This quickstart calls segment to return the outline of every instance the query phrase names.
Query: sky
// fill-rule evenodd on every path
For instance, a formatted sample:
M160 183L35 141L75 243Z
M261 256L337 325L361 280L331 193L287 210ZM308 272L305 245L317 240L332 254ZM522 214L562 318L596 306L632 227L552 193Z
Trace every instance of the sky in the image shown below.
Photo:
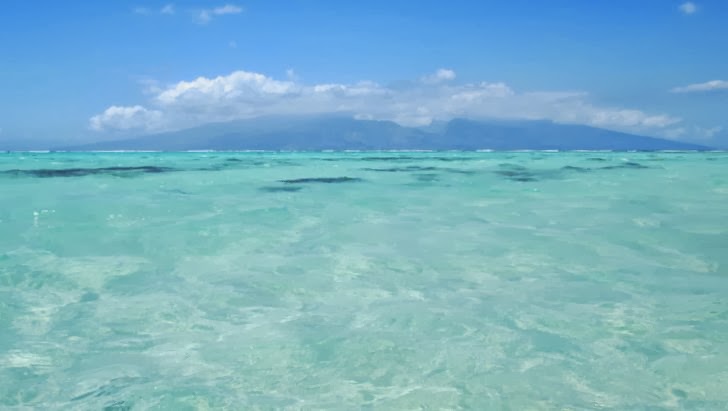
M412 127L459 117L490 119L544 119L562 123L581 124L728 148L728 1L721 0L674 1L670 0L553 1L404 1L400 0L347 2L317 0L177 1L94 1L6 0L0 9L0 140L65 142L107 140L264 115L290 115L344 112L361 119L389 120Z

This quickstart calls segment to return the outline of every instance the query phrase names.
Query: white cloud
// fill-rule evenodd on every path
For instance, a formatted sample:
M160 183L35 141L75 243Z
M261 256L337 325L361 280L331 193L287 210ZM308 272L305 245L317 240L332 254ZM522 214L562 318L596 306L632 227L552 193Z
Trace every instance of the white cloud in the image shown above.
M589 122L590 124L602 127L609 127L615 125L619 125L625 127L635 127L642 126L648 128L662 128L677 123L680 119L665 115L661 115L649 116L639 110L619 109L613 109L611 110L595 110L593 113Z
M481 82L478 87L468 87L453 93L450 97L451 100L458 101L465 103L476 103L480 100L495 97L507 97L515 94L513 90L503 82L493 83Z
M697 6L692 2L685 2L680 5L679 8L680 11L685 14L688 15L694 14L697 10Z
M163 116L162 112L155 110L150 110L138 105L133 106L112 106L108 108L102 113L92 117L89 121L89 127L93 130L97 131L112 130L128 130L132 129L151 130L159 128L159 124Z
M724 90L728 90L728 81L720 80L707 81L709 82L692 84L685 86L672 88L671 92L676 93L703 92L709 91Z
M203 9L198 12L197 19L200 24L206 24L210 22L214 16L217 16L233 14L238 14L243 12L243 8L239 6L230 4L225 5L221 6L210 9Z
M149 8L143 7L136 7L131 10L136 14L144 15L148 15L151 14L151 10Z
M244 10L240 7L235 5L227 4L226 5L212 9L212 14L216 15L235 14L241 13Z
M700 140L707 141L711 140L725 130L722 126L709 127L707 128L696 126L691 127L678 127L665 130L664 137L672 139L679 139Z
M141 77L137 79L137 83L142 87L142 93L146 95L155 95L162 91L160 83L156 80L151 78L145 77Z
M212 8L188 10L199 24L208 24L214 17L241 13L245 10L241 7L233 4L226 4L224 5ZM166 15L172 15L177 14L176 6L172 3L168 3L158 9L152 9L148 7L136 7L131 10L135 13L142 15L151 15L155 14Z
M258 73L242 71L236 71L227 76L220 76L211 79L204 77L199 77L191 82L183 81L176 84L159 93L156 99L160 104L169 106L190 104L196 106L203 104L221 104L228 102L252 101L269 97L290 94L296 87L294 83L287 81L279 81Z
M453 70L441 68L436 71L435 73L422 77L421 81L427 84L435 84L453 80L456 78L456 74Z
M209 10L201 10L197 16L197 20L199 24L206 24L210 22L212 18L211 14Z
M589 95L583 92L553 91L524 92L515 90L506 84L485 82L464 84L415 82L395 88L371 82L306 84L298 81L294 72L289 72L287 80L279 80L256 72L236 71L227 75L212 78L202 77L162 87L152 83L155 87L147 108L140 106L123 107L113 106L90 120L91 128L98 130L122 129L167 130L178 129L211 122L250 118L263 115L315 114L339 112L362 118L394 121L403 125L425 125L434 120L447 120L457 117L505 119L543 119L563 123L582 124L631 132L659 135L680 122L679 118L663 114L649 114L640 110L596 105L589 101ZM453 73L440 75L446 79L453 79Z
M708 129L702 129L703 133L705 137L710 139L714 137L719 133L721 133L724 129L724 128L720 126L715 126L717 127L706 128Z

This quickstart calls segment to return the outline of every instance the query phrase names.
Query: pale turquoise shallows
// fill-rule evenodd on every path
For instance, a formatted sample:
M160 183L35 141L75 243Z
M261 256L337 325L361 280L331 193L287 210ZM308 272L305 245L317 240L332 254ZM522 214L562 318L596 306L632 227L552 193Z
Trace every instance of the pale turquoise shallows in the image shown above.
M506 409L711 410L728 408L728 153L459 153L375 153L0 153L0 409L178 410L207 409L393 409Z

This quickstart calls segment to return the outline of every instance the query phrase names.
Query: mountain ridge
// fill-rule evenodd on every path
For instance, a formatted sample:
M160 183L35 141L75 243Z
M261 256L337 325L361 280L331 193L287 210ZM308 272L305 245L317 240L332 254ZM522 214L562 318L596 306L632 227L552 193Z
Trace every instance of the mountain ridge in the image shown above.
M489 121L458 118L434 128L405 127L391 121L375 120L362 120L339 116L320 116L318 117L262 118L210 124L181 130L148 135L127 139L56 148L66 150L90 151L95 150L149 150L172 151L197 150L348 150L385 150L390 149L413 150L447 150L452 149L469 151L482 149L503 150L537 149L544 150L710 150L708 146L625 133L582 125L561 124L540 120L512 121Z

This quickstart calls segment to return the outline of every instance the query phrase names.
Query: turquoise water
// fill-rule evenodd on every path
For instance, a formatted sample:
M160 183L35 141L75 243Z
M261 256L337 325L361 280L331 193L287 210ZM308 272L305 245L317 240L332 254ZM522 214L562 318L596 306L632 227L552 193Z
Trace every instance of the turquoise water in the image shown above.
M612 410L727 409L728 388L728 153L457 153L377 153L0 153L0 409L340 409L545 409L608 409Z

